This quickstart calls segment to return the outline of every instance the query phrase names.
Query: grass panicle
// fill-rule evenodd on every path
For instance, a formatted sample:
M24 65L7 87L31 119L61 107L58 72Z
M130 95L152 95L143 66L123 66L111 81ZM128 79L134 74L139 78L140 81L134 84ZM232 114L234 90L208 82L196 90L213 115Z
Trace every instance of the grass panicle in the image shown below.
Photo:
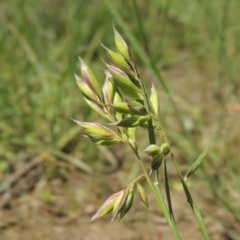
M114 131L98 123L94 123L74 121L80 125L82 134L97 144L107 145L106 140L109 145L120 142L124 142L130 146L143 172L127 185L127 187L119 192L114 194L107 199L92 218L94 220L112 212L113 219L119 215L122 219L132 207L136 189L144 205L149 206L147 194L145 190L146 186L142 184L143 180L147 182L155 198L160 210L166 219L175 239L180 240L182 239L179 229L175 220L174 213L172 206L172 200L169 182L170 177L167 170L168 161L172 160L178 174L180 183L182 184L187 199L193 211L205 239L210 240L209 236L202 217L191 195L187 185L181 174L177 161L175 160L173 152L164 132L161 128L155 126L162 125L157 115L158 109L158 99L156 90L152 87L150 97L144 82L139 74L132 58L129 53L129 48L125 40L115 28L114 31L115 41L117 53L104 46L111 65L107 64L106 78L110 78L114 88L104 84L103 93L98 93L98 95L106 95L108 86L112 96L111 101L99 102L102 106L109 120L108 125L115 127ZM144 149L139 149L136 138L129 134L129 130L133 128L136 130L141 127L145 129L149 139L149 145ZM188 177L197 170L205 155L201 155L191 167L188 173ZM163 177L166 199L160 188L159 171L162 166L164 175ZM152 159L150 165L146 164L142 157L144 153L148 154ZM88 77L87 85L89 89L95 84L95 78ZM115 94L119 95L120 92L120 96L118 102L112 104L111 102ZM84 76L85 65L81 64L81 72ZM84 97L86 93L80 87L80 89ZM155 135L159 135L160 143ZM125 67L127 62L129 68Z

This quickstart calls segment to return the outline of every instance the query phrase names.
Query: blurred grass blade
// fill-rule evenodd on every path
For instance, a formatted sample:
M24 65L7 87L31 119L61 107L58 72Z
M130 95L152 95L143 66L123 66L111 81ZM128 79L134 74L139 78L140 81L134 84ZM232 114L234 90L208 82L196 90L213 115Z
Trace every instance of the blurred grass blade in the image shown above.
M87 173L92 173L92 170L90 166L78 158L72 156L68 154L61 152L63 151L55 150L50 150L50 154L51 153L56 156L74 165L83 171L85 171Z
M79 128L78 126L73 126L75 127L71 127L66 133L59 137L59 139L56 144L57 148L57 149L64 150L67 146L76 141L77 137L80 135Z
M190 167L184 178L185 181L199 168L206 156L208 152L208 148L206 148L197 158Z

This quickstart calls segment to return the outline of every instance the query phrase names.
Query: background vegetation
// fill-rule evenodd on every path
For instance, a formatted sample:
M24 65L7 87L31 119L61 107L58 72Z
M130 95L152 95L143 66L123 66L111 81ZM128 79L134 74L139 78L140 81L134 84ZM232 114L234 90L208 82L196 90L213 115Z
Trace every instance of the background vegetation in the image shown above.
M194 183L203 183L210 196L211 201L220 202L220 206L230 212L236 221L240 222L240 173L239 169L240 119L240 83L239 79L240 63L240 0L221 0L217 1L201 0L174 0L130 1L63 0L49 1L10 0L12 1L1 1L0 30L0 64L1 68L0 83L0 183L4 184L22 158L26 164L34 157L47 153L55 159L64 159L88 174L94 169L98 149L78 137L78 127L73 124L70 118L83 119L95 119L84 104L74 80L74 72L78 71L78 56L82 56L92 67L102 82L103 78L101 61L98 56L104 52L100 46L100 41L113 46L112 24L114 24L119 31L128 41L143 77L149 82L154 81L159 85L160 103L160 114L170 139L175 146L184 170L203 149L209 148L208 156ZM46 168L43 178L53 178L56 174L64 175L66 172L62 166L57 174L54 168Z

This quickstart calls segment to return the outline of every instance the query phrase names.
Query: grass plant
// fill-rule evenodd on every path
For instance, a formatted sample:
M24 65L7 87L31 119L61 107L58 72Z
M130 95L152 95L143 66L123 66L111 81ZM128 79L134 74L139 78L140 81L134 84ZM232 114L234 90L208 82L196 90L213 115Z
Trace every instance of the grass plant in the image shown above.
M103 74L96 60L100 54L99 41L111 46L111 30L113 22L119 28L131 46L142 77L149 87L148 79L155 79L161 86L156 82L156 88L160 90L161 106L159 112L161 122L171 142L177 149L180 154L176 157L181 164L181 170L191 163L205 147L209 148L207 159L191 181L198 183L204 181L208 184L208 189L212 194L212 201L229 210L236 220L240 223L239 186L240 177L239 166L239 97L240 27L239 18L240 0L203 1L195 0L154 0L149 3L142 1L100 1L92 0L86 1L62 0L54 1L46 0L40 1L13 0L9 1L0 1L1 14L0 19L0 62L1 66L0 87L0 166L1 184L11 172L11 165L17 163L18 156L23 154L30 158L48 150L58 159L66 159L88 173L90 172L89 165L94 168L94 162L90 159L95 159L97 148L88 151L85 141L75 143L79 133L78 127L73 127L70 117L87 120L92 119L97 114L85 107L84 101L80 98L72 80L72 74L76 67L75 63L78 55L84 56L98 76ZM194 90L200 98L196 103L189 97ZM192 127L188 128L185 116L191 121ZM179 78L179 73L184 72L185 80ZM174 88L185 89L181 94ZM197 75L200 80L196 82Z
M174 45L184 47L187 42L194 53L192 58L202 61L215 63L210 68L204 67L211 75L207 90L214 94L216 98L215 102L218 106L219 120L216 121L215 130L207 144L210 148L209 155L209 161L214 164L207 167L203 166L201 173L203 177L209 185L214 200L220 200L225 207L234 215L237 221L239 221L239 215L237 210L232 205L228 194L223 194L218 190L228 191L228 178L220 177L218 182L213 176L212 169L218 168L219 164L223 164L224 156L220 157L219 150L216 143L220 139L224 139L220 145L226 146L226 142L231 141L228 137L224 136L223 129L229 128L226 116L228 103L234 101L239 102L239 88L237 76L239 63L239 50L235 42L239 22L236 17L235 13L239 5L238 1L229 1L225 0L214 3L210 1L197 2L187 1L189 4L183 6L180 2L167 0L155 5L155 8L163 12L161 21L162 25L161 39L161 43L157 42L152 48L158 49L163 56L162 48L167 49L166 53L171 51L172 46L168 46L170 41ZM181 130L177 131L172 131L172 126L165 122L163 117L163 122L170 136L180 145L183 152L188 156L187 159L191 159L195 157L201 149L193 140L191 134L184 123L184 119L179 108L182 108L181 102L185 108L185 99L182 99L177 93L172 91L162 76L161 71L157 66L158 63L150 53L145 51L138 39L129 30L127 23L116 9L115 5L112 1L104 0L115 21L116 21L126 36L141 60L152 72L154 77L158 80L168 98L168 102L172 107L174 113L173 116L179 123ZM198 126L202 128L201 134L203 134L204 130L205 118L204 113L200 110L195 116L194 120ZM229 172L234 172L234 168L237 167L237 162L236 155L233 154L230 161ZM176 38L174 37L176 33L171 29L174 25L181 30ZM202 31L202 35L197 39L193 39L194 32ZM135 4L133 11L140 11L135 8L141 8L141 4ZM149 31L147 38L154 42L154 38ZM194 107L189 104L188 111L192 113ZM235 184L239 178L239 174L234 174ZM173 43L171 38L165 36L168 35L177 40ZM143 21L139 16L135 21ZM201 138L208 138L208 136L201 135ZM209 116L213 113L209 108ZM232 146L235 146L236 138L235 139ZM166 64L168 66L176 62ZM234 147L230 150L235 152ZM138 23L138 25L144 25L143 23ZM205 24L196 24L201 22ZM180 36L186 36L181 39ZM200 8L201 14L198 13ZM225 158L229 158L226 154ZM231 149L228 148L227 152Z
M142 171L141 175L138 175L129 183L127 187L109 197L103 204L92 218L94 220L112 212L112 220L116 218L119 214L121 218L131 209L135 193L138 192L142 202L148 207L148 198L143 183L147 182L161 211L166 219L175 239L178 240L182 239L175 220L169 183L169 177L167 169L168 161L172 160L176 169L184 191L205 239L209 240L210 238L199 210L191 195L187 185L187 180L197 169L201 164L206 154L204 153L198 157L190 167L185 177L183 177L168 140L162 126L158 116L159 108L159 101L157 92L153 84L149 95L143 79L141 78L132 58L127 44L121 35L114 28L114 38L117 51L112 50L103 45L104 48L109 58L110 63L105 63L105 81L103 87L100 87L99 82L90 68L81 58L80 62L81 76L76 75L76 80L82 94L87 104L102 117L108 121L107 124L115 128L113 129L96 122L85 122L74 120L80 127L80 131L82 135L99 145L109 145L123 143L128 144L132 150ZM145 128L149 139L149 145L140 150L136 135L139 127ZM160 168L163 168L164 184L166 199L161 191L161 183L159 180ZM146 164L143 159L144 153L149 155L152 159L150 164Z

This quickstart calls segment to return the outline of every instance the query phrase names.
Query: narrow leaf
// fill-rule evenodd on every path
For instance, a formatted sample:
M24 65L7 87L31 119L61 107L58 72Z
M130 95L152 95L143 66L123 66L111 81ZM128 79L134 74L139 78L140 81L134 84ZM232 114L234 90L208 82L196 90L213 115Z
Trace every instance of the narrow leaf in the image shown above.
M208 152L208 148L206 148L197 158L190 167L188 171L185 176L184 180L186 181L188 177L189 177L199 168L202 163Z

